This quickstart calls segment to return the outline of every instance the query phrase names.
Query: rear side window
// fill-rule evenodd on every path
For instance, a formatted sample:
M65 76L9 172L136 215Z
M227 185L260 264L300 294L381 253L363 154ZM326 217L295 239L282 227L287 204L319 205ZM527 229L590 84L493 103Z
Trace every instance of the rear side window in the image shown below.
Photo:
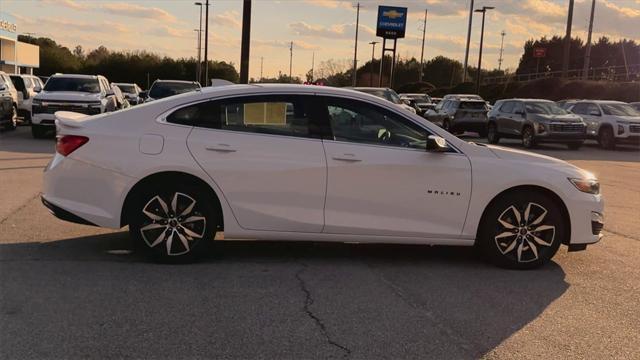
M506 113L512 113L514 108L515 103L511 101L507 101L509 102L505 102L500 108L500 111Z
M304 96L297 96L260 96L246 97L200 103L179 109L167 117L167 122L208 128L235 131L298 137L320 137L311 117L313 103Z
M11 76L11 79L15 87L18 91L24 91L25 89L25 83L22 77L18 76Z

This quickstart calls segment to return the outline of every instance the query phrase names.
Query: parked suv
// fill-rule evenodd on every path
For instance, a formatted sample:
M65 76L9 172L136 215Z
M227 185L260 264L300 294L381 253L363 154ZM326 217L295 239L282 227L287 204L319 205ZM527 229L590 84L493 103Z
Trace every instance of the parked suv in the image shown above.
M54 113L58 111L70 111L89 115L93 115L115 110L117 108L115 95L109 84L108 80L102 75L54 74L48 79L42 91L34 97L32 104L32 136L37 138L43 137L47 131L55 129L55 120Z
M586 125L580 116L572 114L558 106L555 102L541 99L507 99L497 101L493 109L489 114L489 119L487 135L489 143L496 144L501 137L514 138L521 138L524 147L529 148L535 147L536 143L547 142L557 142L566 144L571 149L577 149L581 147L586 137Z
M486 137L488 107L485 101L481 100L462 97L451 97L447 99L444 99L432 110L427 111L425 115L426 119L439 125L446 130L453 133L467 131L478 132L481 137Z
M156 80L151 86L148 92L142 92L141 95L145 100L143 101L147 102L172 96L192 91L200 90L202 86L197 82L191 81L169 80Z
M116 85L122 92L126 98L130 105L136 105L143 102L140 96L142 89L135 83L114 83L111 85Z
M434 104L429 96L425 94L415 93L403 93L399 95L404 102L409 102L409 105L413 106L417 109L417 114L423 116L428 110L436 108Z
M0 77L0 130L13 130L16 128L17 120L17 113L14 106L13 101L10 90L8 88Z
M36 94L41 91L43 87L43 83L38 76L22 74L11 74L10 77L17 91L18 101L17 111L19 116L27 123L31 121L32 105L32 101Z
M627 103L616 101L592 100L583 100L573 103L569 108L570 111L583 117L587 125L587 133L588 137L597 139L600 146L606 149L614 149L617 143L629 143L640 144L640 112Z
M18 105L19 101L18 92L9 75L2 71L0 71L0 85L4 86L4 92L9 94L11 98L12 102L12 107L14 108L11 110L17 114Z

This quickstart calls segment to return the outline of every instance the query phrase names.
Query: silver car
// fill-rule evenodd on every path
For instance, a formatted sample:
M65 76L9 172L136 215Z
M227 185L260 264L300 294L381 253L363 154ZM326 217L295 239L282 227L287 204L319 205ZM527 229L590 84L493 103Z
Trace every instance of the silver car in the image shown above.
M586 137L586 125L582 118L563 109L552 101L541 99L505 99L498 101L489 113L489 120L487 130L488 141L493 144L498 143L501 137L510 138L521 138L523 146L527 148L535 147L537 143L547 142L564 143L571 149L577 149L581 147Z

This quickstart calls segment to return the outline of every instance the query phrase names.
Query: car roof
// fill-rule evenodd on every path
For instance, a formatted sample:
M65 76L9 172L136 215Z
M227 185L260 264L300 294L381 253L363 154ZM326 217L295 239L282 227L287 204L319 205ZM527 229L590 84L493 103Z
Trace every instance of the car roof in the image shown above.
M77 74L62 74L58 73L50 76L51 77L58 77L77 78L83 78L92 79L96 79L101 75L97 75Z
M626 103L621 101L611 100L598 100L582 99L584 100L579 100L575 102L589 102L601 104L628 104Z
M154 85L156 83L177 83L192 84L196 84L198 83L194 81L176 80L166 80L158 79L154 81Z

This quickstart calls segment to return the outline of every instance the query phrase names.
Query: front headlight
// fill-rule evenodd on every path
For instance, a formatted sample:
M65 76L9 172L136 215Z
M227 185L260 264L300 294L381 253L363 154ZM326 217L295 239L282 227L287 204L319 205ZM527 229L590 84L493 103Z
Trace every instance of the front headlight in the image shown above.
M537 132L540 133L544 133L546 130L545 125L541 123L537 123Z
M571 178L567 179L579 190L586 193L595 194L600 194L600 185L597 179L589 179Z
M618 124L617 127L618 134L624 134L625 130L623 126L620 124Z

